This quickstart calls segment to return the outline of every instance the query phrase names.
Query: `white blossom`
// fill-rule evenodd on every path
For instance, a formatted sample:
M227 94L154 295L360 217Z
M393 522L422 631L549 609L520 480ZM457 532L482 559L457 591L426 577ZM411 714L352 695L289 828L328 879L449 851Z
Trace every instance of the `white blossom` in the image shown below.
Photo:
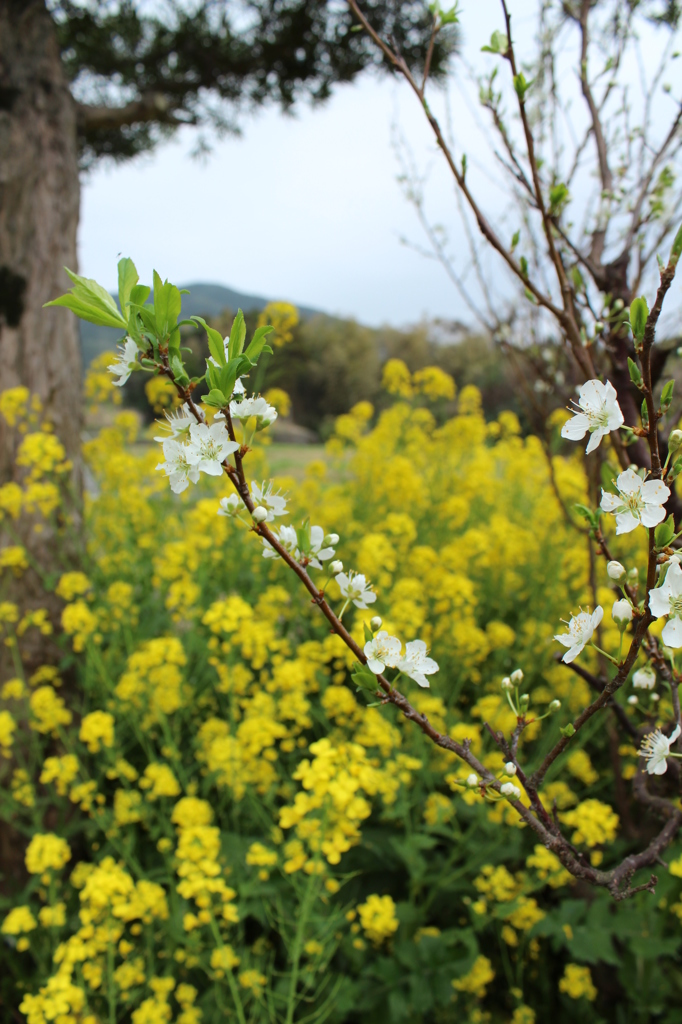
M330 538L325 536L322 527L315 525L310 528L310 552L311 556L309 564L315 568L322 569L321 563L334 557L335 551L334 547L328 546L323 546ZM337 537L338 541L338 535L332 535Z
M646 770L649 774L662 775L667 771L667 759L670 755L670 748L682 732L678 724L669 738L658 729L646 736L638 754L646 760Z
M370 625L371 629L375 632L380 629L382 624L382 620L380 616L374 616L370 621Z
M118 377L119 379L112 382L115 386L123 386L129 378L131 373L137 364L137 358L139 350L137 345L132 338L127 337L123 345L118 347L120 354L116 357L116 361L107 367L108 371Z
M466 783L471 789L479 785L479 779L477 775L472 773L467 776Z
M501 794L511 798L518 799L521 794L520 788L510 782L508 782L501 785L500 790Z
M591 435L586 449L588 454L598 447L603 436L623 425L624 418L618 403L616 390L610 382L603 383L597 379L588 381L580 388L578 400L573 417L562 426L561 437L572 440L581 440L588 431Z
M238 402L234 401L230 403L230 414L232 418L243 421L255 416L257 423L257 430L261 430L271 425L277 417L277 411L274 407L269 405L265 399L261 396L254 396L244 399Z
M260 524L268 519L268 510L262 506L259 505L254 508L251 514L253 520L256 524Z
M593 613L585 612L580 612L577 616L573 616L568 624L568 633L555 635L553 638L569 649L562 658L563 663L571 663L584 648L591 638L595 630L602 620L603 610L601 606L597 606Z
M184 403L180 409L165 413L165 421L161 421L162 428L167 429L170 433L160 436L154 438L155 441L162 443L169 438L178 439L188 439L190 428L197 421L191 412L188 404Z
M255 504L263 507L268 511L267 522L273 521L276 516L281 516L286 514L287 499L278 492L273 492L273 485L271 481L266 484L265 482L259 485L255 481L251 485L251 493Z
M298 548L298 538L294 526L284 525L277 530L271 531L281 545L291 556L297 560L300 558L300 552ZM274 558L279 557L279 553L273 548L269 544L267 540L263 537L263 557L270 558Z
M619 492L618 496L602 490L601 509L616 516L616 534L622 534L630 532L640 524L646 527L654 527L665 519L665 511L663 506L670 496L670 489L660 480L651 480L643 481L632 468L628 468L617 477L616 486Z
M221 476L223 471L221 464L227 456L239 448L238 444L230 440L224 427L221 423L214 423L210 426L204 423L200 424L194 423L190 428L190 438L188 459L194 462L200 472L213 476Z
M524 675L522 669L518 668L511 673L510 679L513 684L518 685L523 681Z
M505 764L504 769L506 775L511 776L516 775L517 771L517 767L514 763L510 761Z
M654 669L650 666L646 665L633 673L632 679L632 683L635 688L639 688L647 690L653 689L656 683L656 674Z
M651 590L649 594L649 604L652 614L657 618L668 615L668 621L662 631L661 637L665 645L672 648L682 647L682 570L677 562L671 562L667 571L664 583L659 587Z
M614 580L616 582L622 582L625 578L627 574L625 567L620 562L612 560L607 563L607 573L610 579Z
M332 575L337 575L343 571L343 562L337 559L330 563L329 569Z
M228 497L224 497L220 500L218 512L217 514L228 517L235 517L243 507L243 503L240 497L235 492Z
M440 666L435 661L427 656L428 650L424 641L416 640L406 644L406 650L398 665L399 670L407 675L422 687L429 687L430 684L426 677L438 671Z
M344 599L353 603L359 610L365 610L369 604L374 603L377 598L370 585L363 574L349 573L340 573L335 578Z
M197 483L200 475L199 468L194 462L189 460L190 447L168 437L162 444L165 462L157 465L156 469L164 471L169 478L171 489L174 493L180 493L186 489L189 481Z
M368 668L377 675L383 672L385 667L396 668L401 657L402 646L399 639L382 630L372 640L365 643L364 648Z

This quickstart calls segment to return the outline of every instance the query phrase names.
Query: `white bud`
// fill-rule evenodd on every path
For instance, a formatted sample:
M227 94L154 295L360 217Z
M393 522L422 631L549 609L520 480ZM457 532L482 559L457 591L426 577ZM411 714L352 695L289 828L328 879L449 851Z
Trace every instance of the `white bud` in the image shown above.
M330 571L333 575L343 572L343 562L340 560L335 560L330 563Z
M476 788L479 784L479 780L477 774L471 773L466 780L466 785L471 788Z
M620 562L612 560L607 563L607 573L610 579L614 580L616 582L620 582L624 581L627 574L625 567Z
M370 621L370 625L371 629L375 632L381 628L382 624L382 619L378 616L374 616Z
M656 672L651 666L647 665L634 672L632 679L632 683L635 688L639 688L647 690L653 689L656 683Z
M339 541L339 535L335 533L331 533L326 535L323 542L324 546L335 546Z
M511 672L511 680L515 685L519 685L523 681L524 675L523 671L519 668Z
M519 705L520 709L525 711L528 707L530 702L530 696L528 693L520 694L519 701Z
M639 700L638 696L633 694L627 698L627 702L632 705L637 705L639 701Z
M505 796L510 797L517 799L520 797L521 793L520 789L511 782L508 782L503 784L500 788L501 794Z
M682 445L682 430L676 429L670 433L668 440L668 449L672 452L677 451Z
M633 616L632 608L630 604L626 599L615 601L612 610L612 618L622 633L626 629Z
M516 765L512 762L507 762L504 769L506 775L512 776L516 774L517 770Z
M559 710L561 707L561 701L557 699L553 699L548 706L549 711L552 712Z
M267 520L268 516L268 510L262 506L256 506L252 513L252 518L255 523L259 524Z
M660 698L659 694L655 693L651 693L650 698L652 701L656 702L660 700Z
M627 573L627 582L634 586L637 585L639 576L637 567L632 567Z
M503 677L501 684L502 689L507 691L511 691L514 687L510 677Z

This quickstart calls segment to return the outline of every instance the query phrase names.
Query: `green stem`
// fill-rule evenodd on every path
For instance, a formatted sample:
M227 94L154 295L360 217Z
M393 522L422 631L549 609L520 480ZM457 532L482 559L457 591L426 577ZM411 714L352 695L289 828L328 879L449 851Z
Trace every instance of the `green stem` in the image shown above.
M311 873L306 889L298 920L294 941L292 959L292 967L289 986L285 1024L293 1024L296 999L296 990L298 982L299 969L305 931L310 910L316 891L317 876Z

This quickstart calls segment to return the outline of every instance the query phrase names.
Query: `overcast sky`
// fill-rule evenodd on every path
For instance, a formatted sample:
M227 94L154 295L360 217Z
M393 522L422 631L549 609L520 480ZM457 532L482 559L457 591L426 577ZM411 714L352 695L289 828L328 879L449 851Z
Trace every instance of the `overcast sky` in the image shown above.
M212 282L357 318L369 324L415 322L423 316L471 319L441 267L400 242L402 236L424 245L421 228L396 179L400 169L391 142L395 124L409 141L421 168L429 168L428 207L433 220L452 226L457 223L454 189L415 97L398 83L366 74L353 85L338 88L329 102L315 110L301 104L293 118L270 108L243 122L243 137L219 141L207 159L200 162L190 156L197 137L190 129L151 155L120 166L100 165L84 179L79 253L81 271L114 289L118 254L131 255L145 281L150 279L152 267L176 283ZM456 80L450 87L451 109L458 139L465 139L468 159L487 210L504 222L504 201L478 165L490 160L477 137L476 123ZM502 28L499 0L480 0L475 4L466 3L462 19L465 58L482 68L495 59L479 54L494 28ZM517 39L535 31L535 0L511 0ZM465 239L453 238L454 247L465 253ZM465 71L454 71L462 83ZM517 225L509 223L509 238Z

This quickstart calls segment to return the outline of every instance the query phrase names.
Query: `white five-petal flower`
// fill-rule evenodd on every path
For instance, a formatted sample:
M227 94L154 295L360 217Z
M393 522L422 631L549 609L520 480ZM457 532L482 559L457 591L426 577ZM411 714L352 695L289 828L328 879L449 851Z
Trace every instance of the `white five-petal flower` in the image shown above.
M238 402L234 401L230 403L230 414L232 418L243 421L255 416L257 425L256 429L261 430L271 425L277 417L277 410L272 406L261 396L253 396L249 398L245 398Z
M139 350L137 345L132 338L127 337L123 345L118 347L120 354L116 357L116 361L107 367L109 372L119 377L119 379L112 382L115 386L123 386L129 378L131 373L137 364L137 358Z
M638 755L646 759L646 770L648 774L661 775L667 771L667 759L670 755L670 748L680 735L681 731L680 725L677 725L670 737L666 737L659 729L645 736Z
M402 646L399 639L390 635L383 629L372 640L365 643L364 648L368 669L378 675L384 671L385 667L396 668L400 659Z
M580 389L578 402L572 419L565 423L561 431L561 437L572 440L580 440L589 432L590 438L586 448L588 454L598 447L603 436L623 425L624 418L618 403L616 390L608 380L605 384L596 379L587 381Z
M661 636L664 644L675 649L682 647L682 569L677 561L671 561L663 584L659 587L651 590L649 594L649 604L652 614L657 618L668 616L668 621L663 629Z
M277 530L273 530L272 533L277 538L284 549L297 560L300 558L300 552L298 548L298 540L296 530L293 526L287 525L283 525ZM266 538L263 538L263 557L270 558L280 557L278 552L270 546Z
M235 492L228 497L224 497L220 500L217 514L223 516L232 518L238 514L240 510L245 508L241 499Z
M601 606L597 606L593 612L580 612L577 616L573 616L568 624L568 633L555 635L554 639L569 649L562 658L563 663L571 663L584 648L591 638L598 625L602 622L603 610Z
M666 514L663 506L670 496L670 489L660 480L643 480L631 467L617 476L616 485L620 496L602 490L601 509L606 512L614 514L616 518L616 534L630 533L640 524L646 527L654 527L664 520Z
M165 420L161 422L161 427L171 432L154 438L155 441L162 443L169 438L179 439L188 439L190 427L197 421L191 412L188 404L184 403L180 409L165 413Z
M438 663L427 656L428 649L424 641L418 639L407 643L405 654L398 663L399 670L407 675L422 687L429 687L430 683L425 676L433 674L439 670Z
M351 601L359 610L365 610L369 604L374 603L378 597L372 590L364 575L351 572L347 573L343 572L334 577L341 591L343 598L347 601Z
M227 456L239 448L238 443L231 441L222 423L214 423L210 426L204 423L199 424L195 423L190 428L190 442L188 446L188 460L196 465L199 471L212 476L221 476L223 471L221 464Z
M315 525L310 528L310 552L311 556L309 564L317 569L322 569L322 562L327 561L333 557L335 553L335 548L331 546L322 547L326 536L321 526Z
M190 447L168 437L163 443L163 450L165 462L157 465L156 469L164 471L169 478L171 489L174 493L180 493L187 488L189 481L197 483L200 475L199 468L194 462L189 460Z
M259 484L254 481L251 485L251 492L255 505L264 507L268 511L267 522L273 521L276 516L286 515L287 499L278 491L273 493L273 484L271 482Z

